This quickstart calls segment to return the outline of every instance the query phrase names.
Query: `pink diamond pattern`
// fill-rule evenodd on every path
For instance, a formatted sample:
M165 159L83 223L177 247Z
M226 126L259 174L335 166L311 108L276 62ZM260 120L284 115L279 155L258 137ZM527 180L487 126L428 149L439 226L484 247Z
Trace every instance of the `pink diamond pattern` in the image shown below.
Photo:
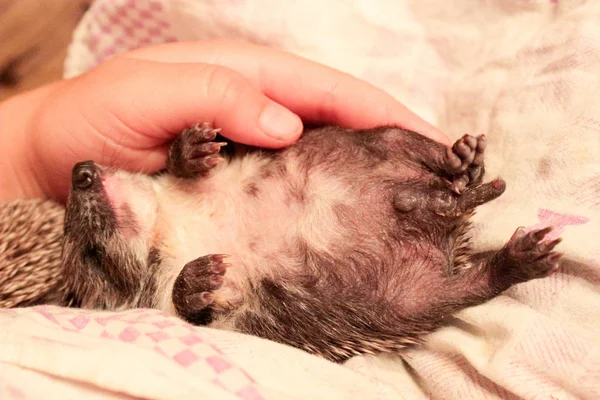
M196 335L192 333L190 333L180 338L181 341L187 345L191 346L192 345L196 344L201 343L204 341Z
M171 320L167 319L165 319L153 323L155 326L162 329L175 325L175 322Z
M129 326L123 330L119 336L119 340L126 342L132 342L136 340L140 335L140 333L135 327Z
M89 319L82 315L78 315L70 320L71 323L79 330L83 329L89 322Z
M185 349L175 355L173 358L176 362L183 366L187 368L198 360L198 356L191 350L189 349Z
M46 320L51 321L64 330L78 334L83 334L88 338L100 338L120 341L122 343L155 352L194 373L208 374L208 379L239 398L253 400L262 398L255 386L256 383L248 372L231 362L221 349L217 345L202 337L201 332L197 328L174 316L155 310L144 309L112 312L70 309L52 306L39 306L26 309L10 310L4 314L14 318L25 315L40 316L36 319L41 323ZM54 341L41 335L38 340L52 341L54 345L81 348L88 348L89 344L79 343L76 339L72 342Z
M102 316L104 317L95 318L95 321L99 324L103 326L106 326L108 322L115 319L114 316Z
M152 332L145 334L149 337L156 342L157 342L171 338L170 337L170 335L163 331L154 331L156 332Z
M43 306L39 308L39 314L40 314L49 321L50 321L56 324L59 324L58 320L57 320L53 314L47 311L46 312L46 307Z
M230 363L224 359L218 356L211 356L206 359L207 363L211 366L216 373L219 374L228 369L232 366L231 365Z

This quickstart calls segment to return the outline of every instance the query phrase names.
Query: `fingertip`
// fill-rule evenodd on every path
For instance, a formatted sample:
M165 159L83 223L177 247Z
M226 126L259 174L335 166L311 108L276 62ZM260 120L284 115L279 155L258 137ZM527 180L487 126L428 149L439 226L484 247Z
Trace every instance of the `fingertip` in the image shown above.
M296 141L301 134L303 129L303 123L299 116L298 116L286 108L274 102L268 102L265 106L260 115L258 121L258 126L268 138L274 141L274 144L279 144L284 145Z
M215 123L221 130L221 134L231 140L238 143L257 147L277 149L286 147L296 142L303 132L303 123L300 117L286 108L269 99L262 101L263 105L254 113L246 113L242 116L241 114L233 116L229 113L224 114L217 119ZM255 99L254 104L258 104L260 99Z

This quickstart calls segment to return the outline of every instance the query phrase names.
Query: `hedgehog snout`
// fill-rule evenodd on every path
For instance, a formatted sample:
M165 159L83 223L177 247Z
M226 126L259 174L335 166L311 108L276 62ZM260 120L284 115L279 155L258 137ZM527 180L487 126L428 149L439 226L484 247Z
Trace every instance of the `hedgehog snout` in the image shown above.
M99 171L97 167L93 161L85 161L77 163L73 168L72 173L72 185L73 189L78 190L88 190L93 188L99 185L101 181Z

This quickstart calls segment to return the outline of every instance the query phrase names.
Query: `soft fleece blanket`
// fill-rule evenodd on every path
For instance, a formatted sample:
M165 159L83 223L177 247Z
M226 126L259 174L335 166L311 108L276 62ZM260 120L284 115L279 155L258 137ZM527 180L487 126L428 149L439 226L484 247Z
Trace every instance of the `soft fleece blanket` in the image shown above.
M447 0L306 0L295 2L275 0L149 0L96 0L77 30L66 64L65 76L76 76L118 53L147 44L219 37L244 39L285 49L354 74L383 88L451 136L485 133L489 138L488 176L501 175L509 188L501 198L481 208L476 218L475 240L479 248L501 247L519 225L534 227L553 225L565 241L559 246L566 256L559 274L518 286L492 301L457 314L454 324L431 335L425 347L408 351L400 357L356 357L340 367L284 346L242 335L188 326L176 319L147 309L118 313L101 313L45 307L0 312L0 398L82 398L118 398L130 396L149 398L297 399L599 399L600 393L600 1L590 0Z

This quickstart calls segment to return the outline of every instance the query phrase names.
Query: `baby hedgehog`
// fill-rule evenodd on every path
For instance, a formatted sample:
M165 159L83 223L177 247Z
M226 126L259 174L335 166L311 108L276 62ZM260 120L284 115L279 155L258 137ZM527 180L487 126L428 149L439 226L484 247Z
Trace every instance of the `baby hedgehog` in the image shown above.
M498 197L506 190L504 180L483 183L486 137L465 135L449 148L416 133L392 126L365 130L353 130L330 126L308 129L296 144L278 151L242 147L231 156L220 150L225 143L216 141L218 131L203 123L185 130L171 143L166 171L152 177L103 167L87 160L73 166L72 185L66 208L63 254L66 301L76 307L116 310L138 307L150 307L168 311L192 323L238 331L294 346L336 362L365 353L396 352L419 341L424 335L442 326L446 317L462 309L485 302L515 284L546 276L556 269L560 255L552 251L560 240L543 240L551 228L529 231L519 227L505 246L493 253L475 253L469 249L469 219L477 207Z

